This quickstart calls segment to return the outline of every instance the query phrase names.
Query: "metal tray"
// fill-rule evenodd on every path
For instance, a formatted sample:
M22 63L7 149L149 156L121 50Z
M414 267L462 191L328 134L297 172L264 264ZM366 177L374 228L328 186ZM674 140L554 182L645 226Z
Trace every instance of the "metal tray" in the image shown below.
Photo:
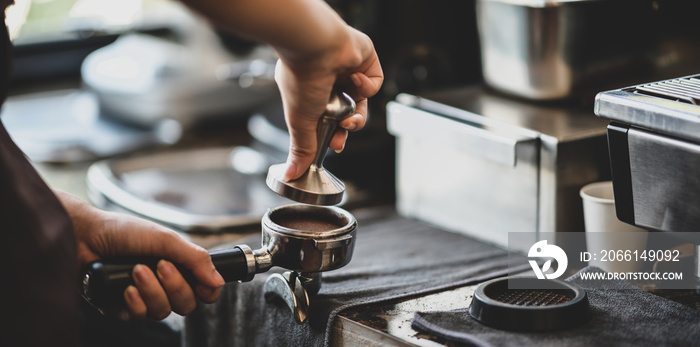
M270 163L266 156L251 148L239 146L158 153L99 161L89 167L87 177L88 195L94 204L101 207L115 205L136 214L185 232L196 232L211 233L259 223L267 209L291 202L273 192L265 185L265 174Z

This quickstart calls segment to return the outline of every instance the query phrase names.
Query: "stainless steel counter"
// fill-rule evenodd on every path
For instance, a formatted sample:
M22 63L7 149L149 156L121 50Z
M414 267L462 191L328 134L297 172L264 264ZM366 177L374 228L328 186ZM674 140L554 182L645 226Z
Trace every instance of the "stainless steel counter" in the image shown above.
M339 346L357 347L366 346L370 347L379 346L423 346L428 347L444 345L444 341L435 337L420 334L411 327L411 322L415 313L419 311L444 311L469 307L472 297L478 285L472 285L384 305L350 310L338 316L332 328L332 334L334 343Z

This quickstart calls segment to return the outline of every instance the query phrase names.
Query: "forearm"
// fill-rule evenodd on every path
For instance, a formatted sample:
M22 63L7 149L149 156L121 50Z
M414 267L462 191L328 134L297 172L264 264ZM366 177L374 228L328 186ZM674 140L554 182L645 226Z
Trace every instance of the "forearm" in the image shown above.
M218 27L267 43L275 49L282 58L291 61L303 61L307 59L316 59L327 52L337 51L337 47L347 41L346 37L349 33L347 25L333 9L321 0L230 0L226 1L216 0L182 0L185 4L209 18Z

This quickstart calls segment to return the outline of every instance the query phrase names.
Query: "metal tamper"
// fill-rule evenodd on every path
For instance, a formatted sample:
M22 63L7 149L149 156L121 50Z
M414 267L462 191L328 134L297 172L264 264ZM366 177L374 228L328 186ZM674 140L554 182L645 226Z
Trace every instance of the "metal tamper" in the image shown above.
M355 111L356 105L353 99L345 93L333 91L329 101L317 127L317 151L314 159L309 169L298 179L287 181L283 179L286 167L284 163L272 165L269 169L266 181L268 187L281 196L303 203L317 205L335 205L341 202L345 189L345 184L323 167L323 163L327 149L340 121L352 115Z

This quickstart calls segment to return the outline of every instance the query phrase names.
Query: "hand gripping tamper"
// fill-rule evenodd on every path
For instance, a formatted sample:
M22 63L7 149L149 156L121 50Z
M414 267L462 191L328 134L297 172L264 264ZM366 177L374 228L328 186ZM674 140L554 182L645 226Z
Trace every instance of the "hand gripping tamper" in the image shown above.
M269 169L266 181L268 187L281 196L303 203L317 205L335 205L341 202L345 189L345 184L323 167L323 163L327 149L340 121L352 115L355 111L356 105L353 99L345 93L333 91L324 113L319 121L317 129L317 152L309 169L298 179L288 181L284 180L284 171L286 167L285 163L272 165Z

